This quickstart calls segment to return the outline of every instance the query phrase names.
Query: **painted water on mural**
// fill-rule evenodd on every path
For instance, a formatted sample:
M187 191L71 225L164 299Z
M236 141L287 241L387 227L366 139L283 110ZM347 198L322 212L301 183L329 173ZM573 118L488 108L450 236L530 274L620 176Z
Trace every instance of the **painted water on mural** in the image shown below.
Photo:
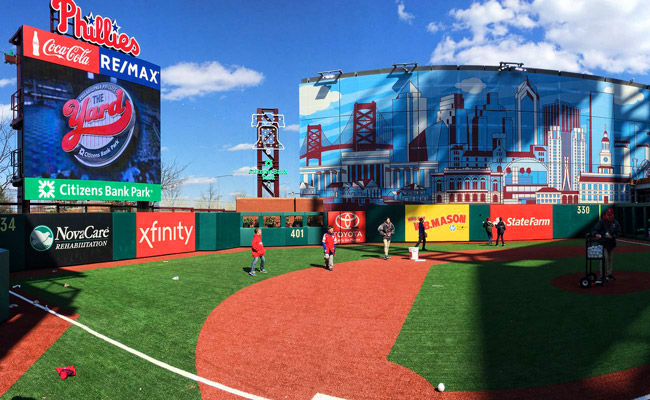
M528 72L471 70L462 69L406 72L401 70L334 79L313 80L300 86L300 195L324 197L327 203L343 203L351 205L420 203L427 204L479 203L524 204L568 204L630 202L630 180L650 176L650 91L635 86L594 79Z

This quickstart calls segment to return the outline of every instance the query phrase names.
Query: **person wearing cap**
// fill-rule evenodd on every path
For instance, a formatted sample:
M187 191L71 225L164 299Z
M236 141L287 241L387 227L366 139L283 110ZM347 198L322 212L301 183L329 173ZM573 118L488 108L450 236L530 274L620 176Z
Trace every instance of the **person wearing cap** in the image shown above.
M596 283L601 283L608 280L615 280L615 278L612 274L613 264L613 252L616 245L616 238L621 235L621 228L619 223L615 220L613 208L608 208L601 219L598 220L591 233L594 238L599 239L600 244L603 246L603 259L601 262L601 275L600 280L597 280Z
M492 239L493 235L492 231L493 227L493 223L490 221L489 217L486 217L486 219L483 223L483 225L482 225L486 232L488 239L488 245L492 245Z
M427 234L425 230L424 220L423 216L419 218L418 229L418 234L419 238L417 243L415 247L419 247L420 243L422 243L423 244L422 251L426 251L426 240Z
M395 232L395 226L391 223L390 218L386 218L384 223L383 223L378 227L378 231L382 237L384 245L384 259L387 260L390 258L389 253L389 249L390 247L392 234L396 233Z

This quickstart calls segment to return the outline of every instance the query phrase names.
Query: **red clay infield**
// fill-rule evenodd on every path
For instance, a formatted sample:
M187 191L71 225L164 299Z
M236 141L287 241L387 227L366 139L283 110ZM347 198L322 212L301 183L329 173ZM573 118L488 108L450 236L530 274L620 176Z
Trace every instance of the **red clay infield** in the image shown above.
M481 392L436 392L431 384L414 372L388 361L387 357L431 265L456 261L510 260L519 258L542 259L581 256L585 249L581 247L531 248L506 248L426 254L427 262L419 263L395 257L388 261L373 259L338 264L332 273L319 267L303 270L262 281L236 293L214 309L204 324L197 343L196 359L197 375L252 394L274 399L312 399L316 393L348 399L425 399L429 398L466 399L629 399L650 393L650 365L579 381L541 387ZM203 399L228 399L237 397L206 385L200 384ZM622 251L649 251L637 246L618 249ZM621 273L621 285L627 278Z
M595 285L589 288L584 289L580 288L578 282L585 275L582 271L581 273L568 274L557 277L551 281L552 285L560 289L580 294L605 295L617 295L626 294L650 290L650 273L637 271L615 270L613 272L616 278L616 281L609 281L604 285Z

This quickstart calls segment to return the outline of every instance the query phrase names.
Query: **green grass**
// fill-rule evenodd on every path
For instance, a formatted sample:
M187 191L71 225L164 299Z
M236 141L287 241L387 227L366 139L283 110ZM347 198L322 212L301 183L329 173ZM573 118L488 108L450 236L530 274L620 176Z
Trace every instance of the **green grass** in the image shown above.
M534 386L571 381L639 366L650 362L650 292L602 296L572 293L554 288L549 282L556 276L584 270L584 258L555 260L523 260L504 263L452 263L435 266L430 270L388 359L420 374L432 383L443 381L450 390L487 390ZM615 254L615 267L650 272L648 253Z
M439 265L432 267L388 359L403 365L422 375L432 383L443 382L452 390L473 390L535 385L580 378L628 368L649 362L648 335L650 324L650 292L621 296L583 296L554 289L549 283L551 277L585 268L582 259L497 263L459 263ZM317 249L296 248L292 249L268 249L267 273L254 278L247 275L251 259L250 252L208 255L134 265L11 280L13 284L20 283L23 290L79 314L79 321L93 329L148 355L195 374L195 347L203 322L214 308L233 293L261 280L322 264L322 253ZM2 398L10 399L16 396L53 399L91 398L116 399L198 399L200 394L196 383L167 371L129 354L73 326L46 352ZM381 245L362 245L339 248L336 263L374 257L384 253ZM648 253L616 254L616 265L636 264L635 269L648 269ZM431 250L454 251L486 248L481 244L430 244ZM53 368L71 364L78 368L78 376L61 382ZM508 247L566 245L568 242L507 243ZM408 255L407 245L392 247L391 254ZM578 239L573 245L583 245L584 241Z

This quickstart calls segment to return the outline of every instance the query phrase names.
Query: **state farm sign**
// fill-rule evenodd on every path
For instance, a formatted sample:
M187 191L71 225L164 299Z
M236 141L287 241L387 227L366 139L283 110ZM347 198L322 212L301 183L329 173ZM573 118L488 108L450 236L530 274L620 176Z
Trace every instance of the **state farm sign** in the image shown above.
M136 238L136 257L144 257L195 251L195 217L194 213L137 213L136 220L137 233Z
M99 74L99 47L76 40L24 25L23 28L23 38L24 42L23 55L29 57L61 65Z
M552 205L535 205L490 205L490 220L495 221L497 217L502 217L506 226L505 241L512 240L553 239L553 216Z
M343 212L328 212L328 224L334 227L334 235L337 236L339 244L352 243L363 243L366 241L365 232L365 211L359 211L351 212L345 211Z

